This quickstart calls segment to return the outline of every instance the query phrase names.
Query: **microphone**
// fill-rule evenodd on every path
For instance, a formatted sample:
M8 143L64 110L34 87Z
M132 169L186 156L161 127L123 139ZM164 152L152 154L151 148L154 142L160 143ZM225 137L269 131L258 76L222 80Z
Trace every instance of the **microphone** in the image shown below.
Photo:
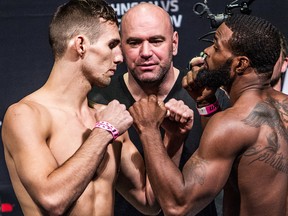
M256 0L249 0L248 2L244 1L240 3L238 3L238 0L235 0L230 3L225 7L225 11L224 13L216 14L216 15L211 12L208 6L207 0L203 0L205 1L203 3L199 2L193 5L193 12L197 15L201 16L201 17L205 14L207 14L207 18L211 20L210 21L211 28L216 28L220 26L224 21L224 20L233 15L232 10L236 8L240 8L240 12L244 14L248 14L248 16L251 12L250 8L249 10L249 5Z

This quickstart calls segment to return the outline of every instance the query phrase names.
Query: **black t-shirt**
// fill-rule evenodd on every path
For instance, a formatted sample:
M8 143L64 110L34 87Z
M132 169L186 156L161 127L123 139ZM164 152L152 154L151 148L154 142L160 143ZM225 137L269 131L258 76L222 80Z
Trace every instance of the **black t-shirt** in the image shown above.
M202 133L201 119L196 108L196 103L182 86L182 77L187 74L184 72L180 72L178 77L173 87L167 96L164 101L165 103L172 98L179 100L181 100L194 111L194 121L193 126L187 137L183 150L180 161L179 168L182 169L184 165L189 158L198 147ZM120 103L125 104L127 109L132 105L135 101L128 89L125 83L123 78L123 74L120 74L113 77L109 86L104 88L100 88L94 87L88 96L89 100L94 102L103 104L107 104L114 99L117 99ZM138 211L123 198L120 194L116 192L115 203L115 211L114 209L115 216L137 216L143 215ZM143 155L143 151L139 136L133 126L131 126L128 131L130 138L141 154ZM197 214L199 216L217 216L216 210L214 202L211 202L207 207ZM220 92L220 96L221 98L224 94ZM224 100L221 99L220 104L222 104ZM162 130L162 135L164 133Z

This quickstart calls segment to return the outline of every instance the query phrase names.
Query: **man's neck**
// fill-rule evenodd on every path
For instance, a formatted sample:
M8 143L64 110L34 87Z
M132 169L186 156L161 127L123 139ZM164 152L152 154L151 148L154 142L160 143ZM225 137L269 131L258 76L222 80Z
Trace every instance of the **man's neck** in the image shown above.
M140 100L142 98L152 94L156 95L160 100L164 100L174 85L177 79L179 74L179 70L175 68L172 68L172 70L168 72L166 76L162 81L161 83L156 83L158 84L152 83L138 83L130 73L128 72L123 75L124 81L129 91L135 100L136 101Z
M82 74L78 72L76 66L72 69L67 66L67 68L55 64L52 70L48 79L42 88L42 90L50 94L48 95L53 95L53 98L57 101L61 101L62 104L65 104L76 109L82 108L83 104L87 104L87 93L91 90L92 86L88 81Z

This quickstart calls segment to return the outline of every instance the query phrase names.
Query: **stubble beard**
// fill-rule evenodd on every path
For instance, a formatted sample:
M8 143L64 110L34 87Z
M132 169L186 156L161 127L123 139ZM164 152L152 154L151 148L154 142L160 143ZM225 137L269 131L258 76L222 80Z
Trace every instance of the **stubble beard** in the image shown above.
M233 80L232 79L230 76L231 65L232 63L232 59L228 59L226 62L215 70L200 69L198 73L195 81L199 88L200 87L208 87L212 89L216 89L222 86L224 86L226 87L230 85Z
M165 79L167 74L168 70L164 68L160 68L160 70L154 72L150 72L148 73L153 73L155 76L148 78L143 78L141 77L143 73L144 72L139 72L142 74L138 75L138 73L134 70L130 70L130 72L134 79L138 84L139 85L144 88L159 86L160 86L162 82L164 82Z

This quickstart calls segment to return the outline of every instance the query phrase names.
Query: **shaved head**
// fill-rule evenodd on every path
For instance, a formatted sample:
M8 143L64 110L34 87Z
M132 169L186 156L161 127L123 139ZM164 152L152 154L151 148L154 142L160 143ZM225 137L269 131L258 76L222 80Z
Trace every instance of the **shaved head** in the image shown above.
M135 22L139 25L146 25L144 24L151 26L152 23L159 24L163 25L171 31L171 35L173 32L173 26L171 21L170 16L164 9L158 6L151 3L143 2L129 9L123 16L121 22L120 31L122 32L124 28L129 27L130 29L130 23L131 21ZM155 23L155 22L159 22L160 23ZM142 18L145 17L145 19Z

